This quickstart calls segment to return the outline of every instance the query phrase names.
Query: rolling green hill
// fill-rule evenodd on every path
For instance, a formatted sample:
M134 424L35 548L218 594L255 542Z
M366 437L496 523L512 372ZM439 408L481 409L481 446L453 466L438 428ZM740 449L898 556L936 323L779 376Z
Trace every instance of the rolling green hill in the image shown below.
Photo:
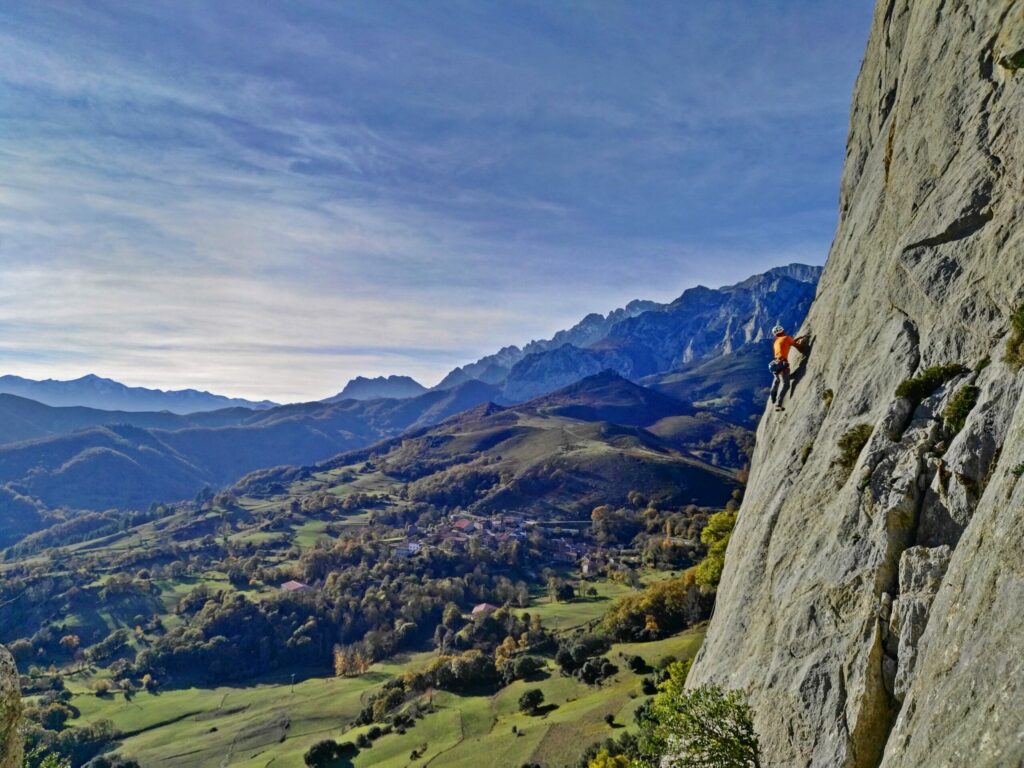
M430 392L412 399L296 404L257 412L240 408L183 416L167 413L107 412L84 408L54 408L20 398L0 395L0 438L12 441L0 446L0 487L7 488L7 496L23 497L30 507L96 510L145 508L152 503L192 497L205 486L222 487L255 470L285 464L309 464L414 428L422 428L495 397L496 389L475 380L448 391ZM19 503L0 515L0 547L38 528L39 515L14 516L26 503Z
M630 382L608 371L533 401L509 408L489 404L471 409L433 427L417 430L368 448L342 454L307 471L341 473L369 460L389 495L484 514L514 510L535 515L561 517L586 516L598 504L625 504L631 491L665 502L721 506L739 485L733 468L716 467L704 458L717 430L673 429L668 424L675 418L697 418L691 406ZM261 472L239 483L238 493L264 492L295 474L295 470L283 469L276 472Z

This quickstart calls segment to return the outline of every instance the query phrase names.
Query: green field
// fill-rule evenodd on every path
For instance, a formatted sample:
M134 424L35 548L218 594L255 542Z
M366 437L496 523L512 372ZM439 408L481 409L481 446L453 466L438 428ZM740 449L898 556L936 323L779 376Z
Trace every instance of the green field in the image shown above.
M98 698L89 689L90 679L76 676L67 681L83 723L107 718L125 735L117 751L137 759L144 766L196 768L208 766L301 766L303 753L319 739L353 740L369 727L351 727L368 696L394 675L422 668L434 654L424 651L377 664L362 678L299 678L293 686L289 675L261 679L247 685L140 692L127 702L121 696ZM537 681L518 681L492 695L459 695L438 690L423 696L434 708L404 734L386 734L354 759L355 768L421 766L464 768L517 766L533 761L550 768L574 764L587 745L619 732L619 726L632 727L632 713L642 700L640 676L628 670L621 656L639 654L653 667L663 656L693 657L703 638L702 627L656 642L614 645L607 655L621 671L601 686L590 686L560 675L552 663ZM615 582L598 582L599 597L567 603L549 603L543 597L528 609L542 616L546 626L566 630L600 618L612 600L631 590ZM517 702L524 690L535 687L545 692L545 714L533 717L519 712ZM614 714L617 728L610 728L604 721L606 715ZM664 575L651 573L652 581Z

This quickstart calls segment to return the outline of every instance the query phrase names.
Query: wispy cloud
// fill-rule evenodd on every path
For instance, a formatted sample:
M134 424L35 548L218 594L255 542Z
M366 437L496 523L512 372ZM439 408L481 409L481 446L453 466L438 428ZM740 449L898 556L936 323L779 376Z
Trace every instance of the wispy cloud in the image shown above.
M328 3L31 3L0 12L0 369L32 376L72 376L91 371L150 386L198 386L246 396L299 399L332 394L351 375L406 372L432 382L452 366L504 345L546 335L591 310L606 310L639 296L670 299L693 283L722 284L793 258L821 262L831 237L849 91L860 59L871 2L575 3Z

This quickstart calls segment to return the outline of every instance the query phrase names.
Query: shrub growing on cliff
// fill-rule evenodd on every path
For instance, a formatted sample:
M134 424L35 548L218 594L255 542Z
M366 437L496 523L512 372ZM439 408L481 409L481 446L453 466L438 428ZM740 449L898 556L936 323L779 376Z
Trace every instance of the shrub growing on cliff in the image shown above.
M958 363L951 363L941 365L931 366L925 369L919 374L900 383L895 392L896 397L904 397L912 401L915 407L932 394L942 385L958 376L968 372L966 367Z
M1011 335L1007 342L1006 351L1004 359L1014 370L1019 371L1024 365L1024 305L1020 305L1011 317Z
M752 712L742 691L727 691L714 685L685 690L685 682L689 669L689 663L677 663L669 666L667 679L659 686L659 692L648 705L638 712L640 765L660 765L669 768L683 768L689 766L715 766L721 768L760 768L759 742L753 726Z
M852 471L864 447L872 435L873 427L868 424L858 424L846 431L840 438L837 444L840 452L835 462L848 471Z
M733 511L723 511L711 515L707 524L701 532L701 540L707 549L707 555L698 565L695 572L695 578L699 586L706 591L714 591L718 586L723 569L726 549L735 525L737 512Z
M967 417L977 403L980 393L980 388L970 383L959 389L950 401L943 413L943 418L946 426L954 435L961 431L965 425Z

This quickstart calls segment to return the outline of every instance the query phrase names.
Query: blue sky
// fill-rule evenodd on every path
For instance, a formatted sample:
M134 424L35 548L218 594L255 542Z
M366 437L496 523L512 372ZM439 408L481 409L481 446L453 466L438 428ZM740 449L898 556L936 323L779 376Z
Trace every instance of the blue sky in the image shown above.
M873 4L865 0L666 2L421 2L36 2L0 8L0 373L66 378L93 372L143 386L191 387L284 401L328 396L356 374L409 373L431 385L451 368L506 345L549 335L591 311L607 311L638 297L669 301L691 284L721 285L791 260L823 263L834 229L851 89L860 63Z

